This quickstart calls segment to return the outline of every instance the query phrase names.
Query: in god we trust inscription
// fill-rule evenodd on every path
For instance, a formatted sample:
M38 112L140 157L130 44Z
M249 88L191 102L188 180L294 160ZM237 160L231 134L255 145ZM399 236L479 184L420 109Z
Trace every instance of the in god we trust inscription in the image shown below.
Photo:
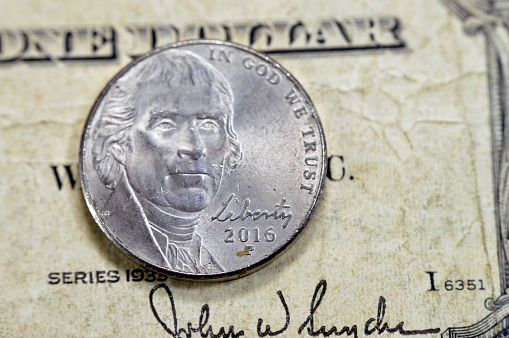
M80 172L85 199L96 221L107 236L130 257L145 266L170 275L190 279L226 279L240 277L261 267L284 250L300 234L315 208L321 194L326 170L326 149L322 127L312 102L298 82L281 66L266 56L240 45L217 41L198 40L180 43L159 48L135 60L110 81L97 100L90 114L83 133L80 154Z

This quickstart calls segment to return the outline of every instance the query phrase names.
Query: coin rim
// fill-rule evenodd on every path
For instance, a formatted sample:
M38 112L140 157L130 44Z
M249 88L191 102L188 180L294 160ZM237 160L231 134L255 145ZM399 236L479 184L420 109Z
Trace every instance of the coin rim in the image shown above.
M174 278L195 281L221 281L239 278L255 272L262 268L277 258L290 247L306 227L321 197L327 171L327 158L326 143L322 124L312 101L300 83L283 67L269 56L245 46L231 42L216 40L204 40L189 40L161 46L137 58L120 70L108 83L97 98L86 120L80 142L79 165L79 171L83 194L87 205L94 219L106 236L110 240L125 254L130 258L144 267ZM304 219L293 233L283 245L262 259L246 267L227 272L208 274L197 274L178 272L149 263L138 257L123 245L111 232L108 227L101 219L91 197L87 176L84 169L88 168L84 162L86 153L85 142L91 128L91 123L104 98L115 83L121 77L137 64L150 57L166 50L191 45L209 45L226 46L253 54L271 65L280 71L295 85L309 105L318 127L323 158L321 169L322 170L320 179L313 202Z

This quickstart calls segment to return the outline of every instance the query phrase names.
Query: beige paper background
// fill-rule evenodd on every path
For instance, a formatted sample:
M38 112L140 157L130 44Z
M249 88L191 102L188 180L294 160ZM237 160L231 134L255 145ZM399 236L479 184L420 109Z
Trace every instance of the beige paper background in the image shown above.
M361 337L365 321L375 316L379 296L386 297L388 305L386 319L393 327L402 320L408 330L472 325L487 315L484 299L500 296L492 191L489 115L485 47L482 36L465 36L460 22L438 1L367 0L326 2L240 1L199 2L153 1L89 1L81 3L58 1L0 1L0 23L6 28L111 25L122 31L124 25L140 23L170 23L179 26L195 22L223 22L297 18L310 23L324 17L340 18L389 14L402 20L402 38L409 48L403 52L353 53L275 58L302 83L314 102L324 126L329 155L344 155L347 174L355 180L327 181L322 200L305 232L287 252L262 270L239 280L217 283L194 283L170 280L166 283L174 293L181 327L190 321L197 324L200 307L207 302L211 310L210 323L216 328L232 325L245 331L245 337L255 337L256 321L261 317L275 329L284 323L284 313L275 291L282 290L292 315L290 327L281 337L294 337L308 314L312 294L319 280L327 279L328 291L316 317L317 325L358 326ZM80 135L88 113L101 89L131 59L123 53L117 62L36 64L16 63L0 67L0 216L1 224L0 271L0 336L24 337L59 336L63 337L162 336L166 334L150 312L147 295L155 283L126 283L122 271L138 267L109 242L91 218L79 189L57 189L50 165L77 164ZM49 272L119 270L123 279L117 284L69 285L48 285ZM486 291L444 291L443 282L448 279L483 279ZM428 270L437 271L438 292L429 292ZM120 37L119 48L122 54L130 43Z

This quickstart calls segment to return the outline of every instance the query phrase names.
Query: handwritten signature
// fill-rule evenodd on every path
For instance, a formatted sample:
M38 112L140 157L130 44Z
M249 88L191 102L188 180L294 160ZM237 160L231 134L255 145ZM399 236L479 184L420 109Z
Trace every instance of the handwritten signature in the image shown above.
M202 306L197 324L190 323L189 321L185 327L180 327L178 322L177 311L175 304L173 295L169 287L164 284L159 284L152 289L149 294L149 300L151 309L154 316L168 334L172 337L183 337L190 338L195 333L204 338L208 337L213 338L236 338L244 336L244 330L237 330L231 324L227 330L224 325L216 331L208 323L210 316L210 309L208 303ZM300 336L304 331L310 336L321 336L328 337L332 335L336 336L340 336L344 334L358 338L358 325L344 326L340 329L335 326L328 328L322 326L319 328L315 328L315 320L314 316L318 309L326 293L327 288L327 284L326 280L321 280L316 287L311 302L309 314L297 331ZM417 335L436 334L440 333L440 328L427 329L421 330L405 330L403 321L392 328L384 319L386 308L386 300L382 295L379 299L377 316L369 319L365 322L364 329L364 334L367 335L387 333L398 333L402 335ZM277 336L282 334L289 328L291 320L290 312L282 291L276 291L285 313L285 321L281 328L274 330L268 324L263 328L263 319L259 318L257 324L257 333L259 337L272 336ZM172 323L168 324L162 320L160 315L154 304L154 295L161 293L169 298Z

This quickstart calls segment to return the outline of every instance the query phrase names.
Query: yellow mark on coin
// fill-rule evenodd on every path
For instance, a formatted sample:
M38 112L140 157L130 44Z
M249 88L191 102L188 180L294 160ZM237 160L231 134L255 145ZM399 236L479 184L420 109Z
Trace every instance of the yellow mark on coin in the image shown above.
M248 247L246 246L243 251L238 252L237 251L236 256L241 257L242 257L248 254Z

